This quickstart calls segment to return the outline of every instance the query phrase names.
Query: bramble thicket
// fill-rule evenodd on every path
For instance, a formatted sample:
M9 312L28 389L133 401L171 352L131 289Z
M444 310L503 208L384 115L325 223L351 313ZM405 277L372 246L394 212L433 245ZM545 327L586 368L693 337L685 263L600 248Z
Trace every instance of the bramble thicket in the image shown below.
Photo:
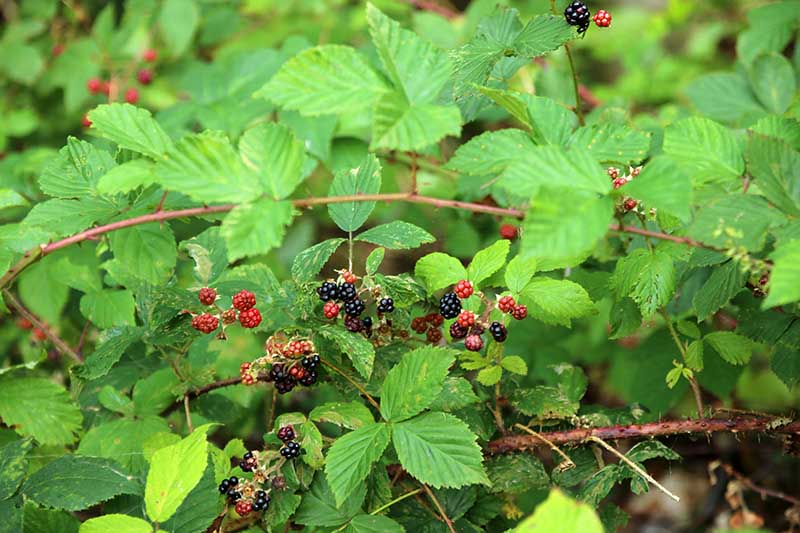
M657 1L273 0L0 0L0 488L0 533L190 533L278 531L414 532L793 531L800 529L800 306L800 46L800 1Z

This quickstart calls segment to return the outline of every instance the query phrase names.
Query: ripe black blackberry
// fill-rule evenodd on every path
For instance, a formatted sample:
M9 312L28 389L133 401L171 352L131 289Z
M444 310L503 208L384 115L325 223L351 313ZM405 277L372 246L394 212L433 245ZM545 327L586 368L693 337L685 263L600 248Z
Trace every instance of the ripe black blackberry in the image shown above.
M589 27L591 20L591 14L585 3L580 1L573 1L566 7L564 14L569 25L578 26L579 33L584 33Z
M468 328L464 328L457 322L453 322L450 327L450 335L452 339L461 339L466 337L469 331Z
M318 376L317 372L312 370L307 372L303 377L298 380L300 384L307 387L315 384L317 380Z
M236 492L235 488L238 483L238 479L235 476L227 479L223 479L218 488L219 492L223 494L228 494L229 496L231 491L235 493Z
M284 426L279 429L277 433L277 437L283 442L287 442L292 441L295 437L295 432L292 426Z
M301 449L300 444L294 441L290 441L285 444L285 446L280 449L280 454L288 459L292 459L298 457L301 453Z
M495 321L490 325L489 330L493 338L497 342L504 342L507 338L507 330L505 326L499 322Z
M275 380L275 387L279 394L285 394L291 391L295 386L297 382L294 377L290 376L286 376L283 380Z
M275 382L282 381L287 375L284 365L277 363L278 364L273 364L270 370L270 376Z
M362 322L359 318L349 315L345 316L344 324L347 330L355 333L360 332L363 326Z
M441 316L447 319L456 318L460 313L462 309L461 302L457 295L452 292L448 292L440 300L440 312Z
M270 497L265 491L261 490L256 492L255 499L253 503L252 510L257 512L260 511L265 511L268 509L270 501Z
M321 362L320 356L318 354L314 354L303 358L301 363L304 368L308 370L313 370L317 368Z
M395 310L394 303L393 299L389 297L385 297L380 300L377 309L378 313L384 314L391 313Z
M357 298L357 292L354 284L345 282L338 285L338 299L342 300L345 302L349 302Z
M323 282L321 286L317 288L317 293L321 301L325 302L338 299L339 295L338 286L334 283L325 281L327 282Z
M363 301L359 299L355 299L344 303L344 309L346 314L356 317L360 315L365 309L365 305Z
M366 317L362 320L362 324L364 328L364 329L369 330L371 329L373 325L373 321L371 317Z
M239 463L239 467L245 472L250 472L254 470L258 465L255 457L252 452L249 451L244 454L243 459Z

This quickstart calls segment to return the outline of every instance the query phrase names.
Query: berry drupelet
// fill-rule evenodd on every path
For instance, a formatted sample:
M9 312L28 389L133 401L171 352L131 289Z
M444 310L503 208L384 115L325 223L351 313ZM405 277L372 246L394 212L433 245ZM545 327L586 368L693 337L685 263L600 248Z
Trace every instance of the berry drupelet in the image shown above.
M317 293L321 301L326 302L334 300L337 300L339 296L338 287L335 283L329 282L326 281L322 283L320 287L317 288Z
M362 325L365 331L366 330L371 330L371 329L373 325L373 319L370 317L365 317L362 321Z
M274 383L275 387L279 394L285 394L291 391L295 387L296 383L295 378L290 375L281 380L276 380Z
M238 484L238 478L234 476L227 479L223 479L218 488L219 492L231 496L231 489L235 494L235 488Z
M338 299L339 299L345 302L349 302L355 300L357 297L357 291L353 283L344 282L338 285Z
M566 20L569 25L578 26L579 33L583 33L588 29L591 19L591 14L586 4L580 1L572 1L567 7L564 12Z
M294 440L296 435L293 427L289 425L290 426L283 426L277 431L277 436L282 442L286 443L290 441Z
M354 299L350 301L347 301L344 305L344 310L346 314L355 317L361 315L365 309L365 305L363 301L359 299Z
M198 297L199 301L204 305L208 306L213 305L216 299L217 295L216 291L212 288L204 287L199 290Z
M391 313L395 310L393 298L389 297L385 297L380 300L378 304L377 309L378 313L385 314Z
M435 344L439 342L442 338L442 333L440 329L432 328L427 331L426 336L427 340L431 343Z
M292 459L301 456L301 449L300 444L294 441L289 441L280 450L280 455L288 459Z
M309 387L313 385L317 382L318 377L318 373L313 370L309 370L311 371L306 371L304 375L297 381L304 386Z
M240 311L245 311L253 308L256 304L256 299L254 293L243 289L233 296L232 303L234 308Z
M441 316L447 319L457 318L462 308L461 303L457 295L453 292L448 292L440 300L440 312Z
M241 516L245 516L249 514L253 510L253 506L251 502L241 500L236 503L235 508L236 512Z
M499 230L500 236L504 239L508 240L512 240L516 238L517 234L517 227L511 224L506 223L501 225Z
M507 338L507 330L505 326L499 322L495 321L490 325L489 330L493 338L497 342L504 342Z

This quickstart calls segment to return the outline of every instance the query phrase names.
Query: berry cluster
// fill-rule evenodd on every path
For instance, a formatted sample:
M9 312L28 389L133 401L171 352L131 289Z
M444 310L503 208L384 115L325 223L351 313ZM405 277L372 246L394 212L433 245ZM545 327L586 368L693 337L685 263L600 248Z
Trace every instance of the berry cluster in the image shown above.
M279 453L283 457L287 459L292 459L297 457L303 453L299 443L294 440L296 436L295 432L292 426L283 426L278 430L277 435L278 437L284 444Z
M591 14L585 3L580 1L573 1L565 8L564 15L568 24L573 26L577 26L579 34L585 33L589 27L591 18Z
M285 342L280 335L270 337L265 345L265 355L252 362L245 362L240 365L240 374L243 384L252 385L260 378L264 381L272 381L277 391L281 394L287 393L294 389L298 384L308 387L314 385L318 379L318 370L321 363L321 359L312 342L306 339L297 339Z
M639 175L642 167L630 167L627 174L621 174L620 170L615 167L609 167L607 170L608 175L612 180L613 189L619 189ZM636 200L628 197L624 197L619 207L623 213L633 211L639 205Z
M356 288L357 277L347 269L340 272L337 282L333 280L324 281L316 290L319 299L324 303L322 311L326 319L334 320L344 311L344 325L347 330L356 333L363 332L367 337L371 337L374 320L369 316L361 318L367 307L364 297L371 297L374 301L378 318L382 325L391 325L390 321L384 316L395 312L395 301L390 297L382 295L378 287L371 287L364 285L360 288Z
M221 339L225 338L225 327L232 324L238 320L243 328L255 328L262 322L262 316L256 307L256 296L251 292L243 289L233 296L231 309L223 310L216 305L218 297L216 290L208 287L202 287L198 293L198 299L202 305L209 307L214 306L216 313L204 312L198 314L185 311L193 316L191 323L193 328L205 334L212 333L218 329L221 321L224 329L219 335Z
M419 334L425 334L428 341L433 344L438 343L442 338L441 326L443 325L444 321L443 317L437 313L432 313L425 316L413 318L411 322L411 329Z

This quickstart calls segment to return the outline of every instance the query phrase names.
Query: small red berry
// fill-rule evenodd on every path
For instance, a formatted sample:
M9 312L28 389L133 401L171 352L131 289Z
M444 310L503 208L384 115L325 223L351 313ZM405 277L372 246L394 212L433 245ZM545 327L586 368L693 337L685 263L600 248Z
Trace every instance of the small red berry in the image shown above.
M431 343L435 344L439 342L442 338L442 333L440 329L430 328L426 334L427 340Z
M465 340L465 348L470 351L476 351L474 352L480 351L483 346L483 342L482 338L478 335L468 335Z
M249 514L252 510L252 503L244 500L240 500L236 502L235 508L236 512L241 516L245 516Z
M630 211L636 208L638 204L637 200L632 199L628 198L630 199L625 200L623 206L626 211Z
M140 69L137 74L137 81L143 85L148 85L152 82L153 76L153 72L149 69Z
M227 310L222 313L222 322L227 325L231 324L235 322L237 318L237 311L232 308Z
M642 167L635 167L631 169L630 174L632 177L636 177L639 176Z
M102 84L101 91L104 95L108 96L110 94L111 86L109 82L104 81Z
M241 291L234 295L232 299L233 307L240 311L244 311L248 310L252 308L256 305L256 299L253 293L243 289Z
M511 312L516 304L515 300L512 296L508 295L500 298L497 305L499 310L502 312L507 313Z
M768 274L765 274L760 277L758 282L761 287L763 287L767 285L770 279Z
M242 384L249 386L255 384L256 380L256 379L253 375L248 373L249 374L244 374L242 377Z
M355 283L357 280L357 276L351 272L346 270L341 273L341 275L343 280L347 283Z
M218 328L219 322L218 318L208 313L203 313L192 318L192 327L197 330L207 334L214 332Z
M625 185L627 183L627 179L624 177L619 177L615 179L614 179L612 184L614 189L618 189Z
M255 328L261 323L262 319L261 315L258 309L254 308L250 308L239 313L239 320L242 326L246 328Z
M471 281L464 280L460 280L457 284L454 289L455 294L462 299L467 299L472 295L474 291L474 287Z
M328 301L323 307L323 312L325 317L329 319L333 319L337 317L340 311L339 305L334 302Z
M61 55L64 51L65 47L62 43L55 43L52 48L51 53L53 57L57 57Z
M419 334L425 333L428 328L428 326L424 317L416 317L412 319L410 327L414 331Z
M244 374L248 372L252 367L252 363L250 362L242 362L240 366L240 374Z
M125 102L132 104L136 104L139 98L139 94L138 90L134 88L131 88L126 91L125 96Z
M607 172L608 174L612 180L616 180L619 176L619 171L617 168L613 167L608 167Z
M460 326L467 328L475 324L476 320L475 314L470 311L462 311L457 318L457 321Z
M594 15L593 19L595 23L598 27L609 27L611 23L612 18L611 14L604 10L598 10L598 12Z
M87 81L86 87L92 94L96 94L102 91L103 86L103 82L98 78L92 78Z
M511 312L512 317L517 320L521 320L527 317L528 311L526 305L516 305Z
M33 328L33 323L32 325L31 321L26 318L19 318L16 322L17 327L21 328L19 329L29 330Z
M36 340L40 341L44 341L47 337L45 333L42 329L38 328L34 328L36 329L33 329L33 335Z
M215 302L217 295L216 291L212 288L204 287L199 290L198 296L199 300L203 305L210 306Z
M153 49L149 48L145 50L144 51L142 55L142 59L147 62L152 62L156 61L157 57L157 52Z
M92 126L92 121L89 119L88 114L84 114L81 121L82 125L84 128L88 128Z
M433 326L438 327L442 325L444 321L444 319L440 314L436 313L432 313L425 316L425 321Z
M503 239L509 240L513 240L517 235L517 227L511 224L502 224L499 231L500 235Z

